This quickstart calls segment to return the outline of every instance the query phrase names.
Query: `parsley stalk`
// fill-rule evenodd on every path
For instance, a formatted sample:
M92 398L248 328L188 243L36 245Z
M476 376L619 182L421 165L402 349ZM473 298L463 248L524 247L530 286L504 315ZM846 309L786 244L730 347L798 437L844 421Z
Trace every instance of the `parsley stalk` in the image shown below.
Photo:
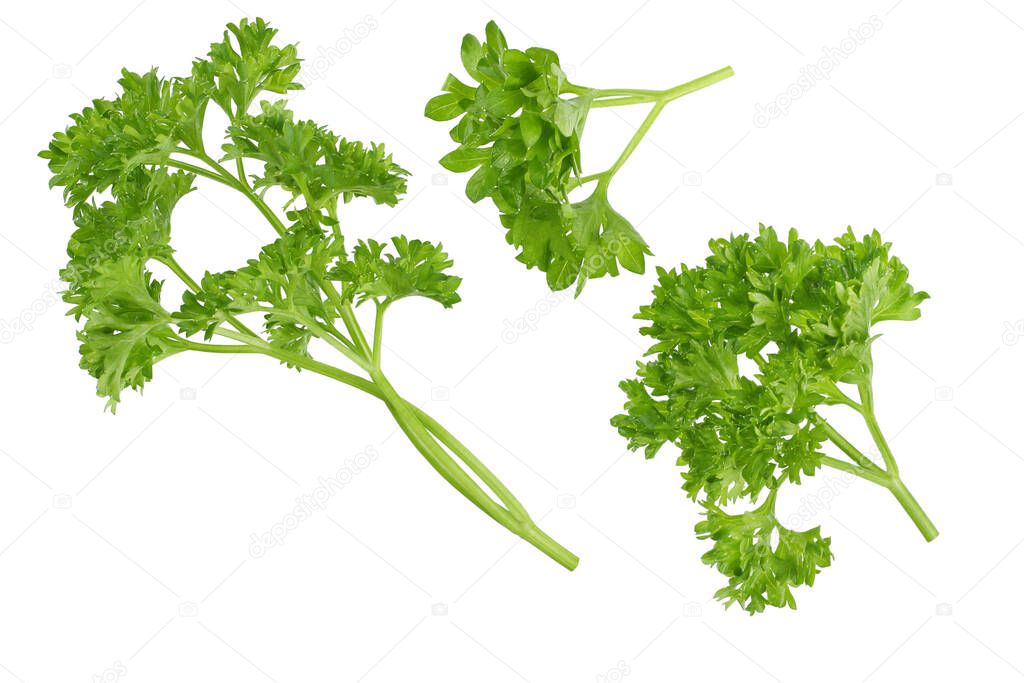
M447 272L453 263L440 245L396 235L387 245L371 239L347 246L338 219L338 205L359 197L392 207L406 191L406 172L381 145L346 140L313 121L297 120L284 99L256 101L260 93L283 95L302 86L295 80L300 64L295 45L274 45L275 29L259 19L231 24L205 58L194 60L190 76L163 79L155 69L141 75L124 69L117 98L93 100L43 152L52 173L51 186L62 186L77 227L68 244L69 262L61 277L69 284L64 296L80 326L81 366L97 379L97 392L115 409L125 389L140 389L153 378L153 365L181 352L263 355L297 370L306 370L353 387L382 401L413 445L437 472L481 511L571 571L579 559L539 529L522 504L470 450L428 414L402 397L382 371L384 315L395 301L411 296L425 297L448 307L458 302L460 278ZM196 179L216 182L244 195L271 227L276 238L237 269L193 277L177 260L171 242L171 216L178 201L191 192ZM210 154L203 144L204 114L211 104L221 108L230 121L220 159ZM149 269L156 261L186 286L179 309L167 311L161 298L162 284ZM312 340L320 340L354 365L354 373L314 358L310 346ZM376 308L371 342L362 329L355 308L371 300ZM270 189L288 196L281 216L265 199ZM262 319L260 328L249 327L247 315ZM247 176L247 160L259 171Z
M384 313L391 302L377 302L372 348L368 343L350 302L344 301L332 283L325 280L317 284L338 307L350 339L332 334L312 320L302 320L315 335L369 372L370 382L353 382L354 376L331 366L273 352L258 336L231 316L225 321L238 329L239 335L219 328L215 334L248 342L240 345L221 345L186 342L190 350L217 353L264 354L356 387L383 401L402 430L413 445L442 477L492 519L533 545L570 571L577 566L579 558L537 527L521 504L495 475L467 448L433 418L401 397L380 369ZM201 159L212 168L204 177L216 180L243 193L280 234L285 234L284 225L266 202L226 169L208 157ZM191 290L200 291L199 284L171 257L159 259ZM497 504L448 454L441 444L453 452L498 498L504 506Z
M818 416L815 422L825 431L831 441L853 460L853 464L826 456L822 456L822 464L844 471L881 486L890 491L914 523L927 542L933 541L939 534L938 530L900 477L897 463L875 415L873 391L869 372L868 379L857 384L860 400L859 404L851 400L848 405L861 415L876 447L884 462L884 468L880 467L847 440L822 417Z
M584 88L580 86L571 86L569 90L578 94L591 97L590 108L622 106L649 103L654 105L610 168L603 172L581 177L575 185L579 186L594 180L598 180L598 188L606 190L612 178L622 167L635 150L666 106L674 100L691 93L719 82L734 75L733 68L728 66L714 72L675 87L660 91L626 89L608 90Z
M557 291L575 285L577 296L589 279L618 275L621 269L642 274L650 248L630 222L611 207L607 190L611 181L670 102L734 75L731 66L665 90L592 88L572 83L561 67L558 55L550 49L534 46L523 50L509 47L505 37L494 21L487 23L483 42L471 33L463 37L460 61L471 80L468 84L450 73L443 82L443 92L426 103L425 116L438 121L459 120L449 133L458 146L439 160L442 166L455 173L472 172L466 184L466 195L474 203L490 197L498 210L507 241L519 251L515 257L527 267L544 271L549 288ZM589 113L592 109L643 104L653 107L611 167L599 173L583 173L581 146ZM591 196L579 202L570 201L569 192L596 180Z
M608 89L588 88L574 85L570 87L570 91L580 94L589 92L595 99L591 106L593 108L648 103L666 103L683 96L712 85L735 75L734 71L731 66L727 66L695 79L664 90L624 89Z

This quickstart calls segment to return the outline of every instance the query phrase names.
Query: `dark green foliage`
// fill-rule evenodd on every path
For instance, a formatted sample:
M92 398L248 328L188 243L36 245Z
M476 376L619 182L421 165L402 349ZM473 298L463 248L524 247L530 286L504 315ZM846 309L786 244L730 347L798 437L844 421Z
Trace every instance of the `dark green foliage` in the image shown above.
M494 21L487 24L484 41L468 33L461 46L462 65L475 85L468 85L450 73L442 86L444 92L427 102L425 116L438 121L459 120L449 133L458 146L439 161L451 172L470 173L465 192L474 203L489 197L498 209L508 242L518 250L517 259L528 267L544 271L550 288L560 290L576 284L578 294L588 279L617 275L620 267L635 273L643 273L645 256L652 252L631 224L608 204L607 186L619 166L585 180L582 176L580 143L589 112L595 106L655 102L659 108L676 95L669 91L645 91L631 102L620 102L621 91L602 91L572 84L560 66L558 54L539 46L521 50L510 48ZM569 191L593 180L599 181L591 196L579 202L569 202ZM636 141L646 132L646 127L637 133Z

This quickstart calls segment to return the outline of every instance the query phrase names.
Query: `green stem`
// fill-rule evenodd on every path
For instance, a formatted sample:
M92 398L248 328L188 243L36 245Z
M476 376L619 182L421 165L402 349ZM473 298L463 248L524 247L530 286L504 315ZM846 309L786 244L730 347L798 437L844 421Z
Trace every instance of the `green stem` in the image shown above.
M220 182L241 192L254 204L280 235L285 234L286 228L271 208L248 185L244 180L235 178L221 165L205 152L182 149L180 152L201 160L216 172L206 171L185 162L172 162L195 169L191 172L202 171L201 175ZM353 339L357 344L361 342L361 346L367 354L369 351L350 305L345 302L331 283L323 280L317 280L320 286L334 305L338 308ZM325 340L359 365L365 368L365 363L359 354L355 345L339 334L336 338L328 334ZM161 259L188 286L195 291L199 291L199 286L177 263L171 256ZM241 332L257 336L233 317L229 316L228 321ZM334 342L339 342L344 346L339 346Z
M377 303L374 328L372 355L372 363L375 368L379 369L381 365L382 336L384 315L387 307L387 303Z
M576 569L578 558L539 529L528 516L522 517L496 503L462 468L457 465L443 448L434 440L409 403L401 398L379 370L374 369L370 374L383 395L383 399L402 430L433 467L454 487L487 515L506 528L531 544L569 570ZM490 472L481 466L480 471L485 471L490 478L497 480ZM519 506L521 513L526 512Z
M342 342L317 322L311 319L305 317L301 317L301 321L310 331L351 360L358 366L364 370L369 371L370 365L365 357L349 345Z
M261 213L270 223L277 233L282 236L286 234L287 229L283 223L276 214L263 200L263 199L247 186L240 186L239 189L257 208Z
M179 337L179 343L183 344L187 349L201 352L226 354L231 353L264 353L263 349L247 344L239 344L235 345L227 344L214 344L197 342Z
M405 400L401 398L383 374L375 368L371 375L373 382L380 390L382 398L402 430L433 467L451 484L486 514L499 523L517 533L519 525L509 512L495 503L474 480L469 477L428 435L424 426L418 421Z
M368 379L314 359L308 356L282 350L263 344L257 347L261 353L293 366L311 371L351 386L379 399L384 397L376 385ZM215 334L238 341L251 343L251 339L244 335L225 329L218 329Z
M170 159L163 163L169 167L180 169L199 176L234 187L236 186L220 175L211 171L187 162L174 159Z
M569 571L575 570L579 563L579 557L563 546L532 522L518 534L522 538Z
M242 180L235 178L220 164L206 153L201 151L181 150L183 154L187 154L201 160L217 172L205 176L232 187L245 195L271 225L279 235L285 235L288 230L272 208ZM338 310L352 339L355 352L361 349L368 357L371 352L350 304L344 300L329 281L318 279L318 284ZM336 210L329 213L336 218ZM342 352L348 357L353 358L348 352Z
M816 422L825 432L831 441L860 466L866 470L871 471L877 474L884 474L884 471L880 468L835 429L823 418L819 417Z
M657 99L655 97L643 95L628 97L617 97L594 100L590 107L591 109L651 103Z
M885 476L876 472L830 456L822 455L821 460L824 465L849 473L876 484L888 487L889 481Z
M413 404L405 402L418 420L476 474L498 497L507 506L514 516L523 521L529 521L530 517L521 504L505 486L473 453L431 416ZM383 400L385 395L376 384L329 365L318 362L308 357L267 348L262 351L281 360L296 365L343 382ZM375 347L379 349L378 342L381 337L379 325L375 331ZM233 334L223 334L234 339L245 339Z
M492 472L464 445L433 418L413 404L409 404L411 408L421 423L474 472L498 497L509 509L512 514L522 521L530 521L530 516L518 500Z
M595 192L606 190L612 178L630 157L662 111L667 104L669 100L660 100L652 108L613 165L606 171L602 173Z
M888 487L922 534L926 541L930 542L938 536L939 532L933 523L920 505L900 479L895 478Z
M881 430L873 411L873 396L870 380L858 386L861 402L860 412L863 416L874 441L885 461L886 467L884 471L874 464L835 430L824 419L819 419L817 423L826 431L830 439L861 466L857 466L826 456L822 456L822 464L851 473L884 487L891 492L912 520L926 540L930 542L936 538L939 532L920 505L900 478L895 459Z
M320 322L320 325L338 341L357 354L359 351L351 341L330 321L325 320Z
M326 207L329 218L332 219L333 223L331 227L332 234L336 240L342 241L343 237L340 228L338 216L338 197L336 195L331 202L330 200L326 203Z
M721 81L733 75L734 71L730 66L693 80L665 90L623 89L589 89L581 86L571 85L567 88L568 92L592 97L591 108L648 103L654 104L650 111L623 151L610 168L604 172L582 177L575 183L576 187L594 180L598 181L596 192L605 191L613 177L629 158L667 104L673 100Z
M898 467L891 450L883 434L874 412L873 392L870 379L865 383L858 385L863 417L875 444L879 450L886 464L886 471L894 477L898 477Z
M350 302L346 301L337 290L332 283L320 280L319 283L330 301L337 310L356 349L367 354L367 358L371 357L372 350L368 343L356 316L354 309Z
M294 315L296 321L313 328L319 336L361 367L366 368L365 360L340 335L336 338L327 330L321 327L314 321ZM237 330L237 334L223 329L217 330L216 334L244 342L257 348L258 352L267 353L270 348L262 338L233 316L228 315L225 320ZM165 256L157 259L166 266L192 291L199 291L201 285L171 256ZM366 389L351 379L362 380L356 376L338 369L338 373L343 373L343 377L334 377L340 381ZM198 350L211 350L195 347L188 347ZM279 315L286 315L280 312L274 312ZM371 388L373 383L366 382ZM217 348L225 348L223 345Z
M180 152L201 160L215 171L209 172L189 164L184 164L191 168L201 171L203 176L220 182L239 191L249 199L279 235L284 235L288 230L277 215L262 198L254 192L244 180L236 178L220 164L205 152L183 149ZM346 303L330 282L318 278L318 284L338 310L355 344L351 345L356 352L361 348L368 355L370 350L361 332L350 304ZM331 215L336 218L336 211L332 211ZM351 357L348 352L343 352L346 356ZM348 340L340 339L344 344Z
M353 345L311 320L303 321L310 330L371 374L369 380L302 355L273 348L234 318L227 318L235 330L220 328L215 333L244 343L237 345L199 343L182 339L185 348L212 353L260 353L297 367L313 371L359 389L382 400L402 430L425 459L454 487L487 515L571 571L578 565L578 558L537 527L523 507L493 473L488 469L460 442L427 414L404 399L396 392L379 368L382 327L383 307L378 308L373 347L368 344L350 302L345 301L330 281L318 280L319 284L339 313L352 339ZM281 236L288 230L271 208L253 191L244 178L236 178L203 151L181 150L207 164L213 172L182 161L168 163L237 189L249 199ZM452 458L441 444L448 448L491 489L507 508L497 503ZM171 258L166 265L191 288L197 290L199 285ZM244 167L237 165L240 174L244 174Z
M768 495L765 500L756 510L760 513L769 513L774 516L775 507L779 488L777 483L775 487L770 489Z
M241 156L235 159L236 176L241 184L246 187L250 187L248 179L245 171L244 160Z
M604 89L602 88L589 91L592 96L596 98L635 97L641 97L648 98L647 101L653 101L665 94L666 90L638 89L625 88L615 89Z
M249 199L272 226L279 235L284 235L287 231L286 227L276 214L259 195L254 192L245 181L237 178L226 169L218 162L203 151L185 150L179 150L182 154L186 154L202 161L215 171L198 174L222 183L239 191ZM186 164L192 168L202 170L190 164ZM181 164L185 162L168 162Z
M194 292L198 292L201 288L198 282L189 275L176 260L174 257L169 255L156 258L156 260L164 265L176 275L188 288Z
M588 183L599 180L605 176L605 172L601 172L584 176L577 178L570 179L570 184L569 191Z
M449 483L486 514L510 531L530 543L564 567L572 571L578 564L578 557L566 549L537 527L525 510L497 478L448 433L435 423L442 433L437 435L443 441L447 440L459 449L452 449L466 464L509 508L503 507L494 501L448 454L430 435L430 430L420 419L426 417L428 422L434 422L398 395L388 381L378 370L372 372L374 382L382 393L383 399L402 430L427 460Z
M862 413L862 406L852 399L842 390L837 382L830 380L822 379L816 389L819 392L824 396L824 403L831 405L844 405L852 409L858 413Z
M728 66L693 80L665 90L623 89L594 89L590 91L596 99L590 107L599 107L616 106L648 103L660 101L670 101L717 83L734 75L733 68Z
M412 443L438 472L468 499L505 527L533 545L567 569L572 570L578 565L578 557L538 528L522 505L500 480L475 455L429 414L400 397L388 383L385 389L379 380L374 382L306 356L265 346L244 351L248 353L261 353L293 366L307 370L349 385L385 402ZM499 507L434 441L431 434L449 449L475 474L487 485L508 509ZM196 350L212 352L228 352L221 349L241 349L233 345L195 345ZM216 331L219 336L249 342L246 336L231 330L223 329Z
M190 276L182 267L172 255L160 257L154 259L164 265L176 275L190 289L194 292L199 292L201 288L199 283ZM250 335L255 338L259 339L259 336L234 316L228 315L225 320L241 333Z

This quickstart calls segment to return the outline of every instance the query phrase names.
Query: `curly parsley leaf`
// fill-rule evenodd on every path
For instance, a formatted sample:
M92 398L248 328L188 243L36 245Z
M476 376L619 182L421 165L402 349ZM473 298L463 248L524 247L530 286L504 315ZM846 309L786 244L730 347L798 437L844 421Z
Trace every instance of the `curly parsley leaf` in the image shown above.
M152 274L145 270L143 260L135 255L127 255L100 263L90 281L90 291L86 300L69 297L76 315L86 320L79 332L81 367L97 379L97 393L108 399L108 407L114 411L124 389L140 390L153 377L153 366L162 359L182 350L170 328L171 316L160 304L161 282L154 280Z
M347 203L354 197L369 197L379 204L395 206L406 189L407 171L395 163L382 146L376 143L366 148L362 143L341 138L312 121L293 121L293 114L282 100L272 103L263 101L260 115L239 117L229 130L232 143L224 145L225 160L253 159L264 163L263 174L254 178L254 187L258 189L273 186L281 187L295 197L303 197L308 207L319 209L337 202L339 197Z
M295 43L276 47L272 42L278 31L271 27L262 19L258 18L253 21L244 18L236 24L228 24L223 40L212 44L210 48L208 62L200 61L213 82L212 99L233 119L243 116L261 92L284 94L292 90L302 89L302 85L295 81L301 66Z
M811 587L820 569L831 565L830 538L822 538L819 527L798 532L786 528L779 523L770 509L764 508L733 515L728 514L713 504L707 504L705 518L695 526L698 538L712 540L714 546L701 557L703 562L718 569L728 580L728 584L716 592L715 597L728 605L735 603L752 614L762 612L767 606L797 608L792 588L806 585Z
M159 77L155 69L139 75L124 68L119 84L123 93L113 100L94 99L91 106L71 116L73 124L64 131L55 133L48 148L39 155L49 160L51 187L64 186L67 206L76 206L89 198L92 194L106 190L123 178L133 169L143 163L158 163L168 158L186 127L179 108L184 98L182 84Z
M668 442L678 448L685 493L705 506L706 519L697 526L698 536L715 540L715 547L704 559L731 579L717 597L756 613L766 606L795 606L790 588L811 583L816 572L830 563L829 545L817 528L800 532L784 528L774 516L776 494L785 483L797 484L824 466L848 472L891 490L928 541L938 532L899 478L897 466L874 414L872 344L878 335L873 326L887 320L916 320L927 294L912 289L905 266L876 231L859 238L849 229L832 244L806 243L793 229L783 241L772 228L762 226L756 236L741 235L709 242L711 253L703 267L659 270L652 303L642 306L637 317L649 323L640 332L655 340L635 379L621 383L627 398L625 412L611 420L631 449L642 449L651 458ZM819 410L824 405L843 405L862 416L885 463L879 466L831 426ZM756 511L733 515L721 509L740 500L765 501ZM828 441L850 460L831 457L824 450Z
M385 305L407 296L419 296L434 300L448 308L462 300L456 291L462 279L444 272L453 265L442 246L419 240L410 240L403 236L392 237L393 254L384 252L388 245L372 240L360 241L353 251L351 259L344 259L331 270L331 278L344 284L345 297L361 304L371 298Z

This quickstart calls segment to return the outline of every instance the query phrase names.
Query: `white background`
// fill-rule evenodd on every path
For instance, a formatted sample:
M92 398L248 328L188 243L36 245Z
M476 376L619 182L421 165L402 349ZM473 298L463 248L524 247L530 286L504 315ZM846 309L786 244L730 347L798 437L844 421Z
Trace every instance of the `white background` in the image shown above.
M18 3L0 10L2 192L0 317L6 330L0 352L0 681L224 681L573 681L764 680L795 681L1016 680L1022 676L1019 577L1024 570L1019 372L1024 364L1024 306L1021 302L1024 10L1010 1L829 3L675 2L479 2L276 3L251 1ZM515 263L490 205L466 202L463 176L443 175L435 161L450 148L445 126L422 118L423 104L458 65L459 38L494 17L513 45L554 47L576 82L601 87L663 88L731 64L737 76L670 105L612 187L612 201L646 235L656 254L651 264L699 263L709 238L771 224L827 240L847 227L882 230L911 269L912 284L933 294L919 322L890 324L876 346L878 410L909 485L943 532L926 545L890 495L827 472L786 493L784 507L832 535L835 564L797 594L799 611L775 610L754 618L709 599L723 578L699 561L708 544L693 537L698 508L681 494L673 452L644 463L607 424L623 400L616 386L646 347L630 315L648 298L654 274L591 282L580 300L550 295L541 276ZM425 300L395 306L388 325L386 367L398 388L440 418L495 470L550 532L583 558L570 574L484 517L438 477L395 429L382 405L344 386L259 359L181 355L159 367L143 398L128 394L116 417L104 412L90 379L78 369L74 325L52 292L72 222L36 153L90 97L111 95L121 66L181 74L231 20L246 14L267 16L314 67L294 108L352 138L384 141L414 176L399 210L352 205L345 222L350 238L402 233L445 242L464 278L463 303L448 312ZM243 201L202 183L176 213L175 244L190 271L236 267L272 235ZM378 455L318 512L258 559L249 555L250 537L282 521L295 501L369 448ZM587 173L608 165L647 111L602 110L592 115L583 144ZM782 116L755 126L755 111L788 90L798 95ZM823 57L832 49L831 78L799 82L803 68ZM873 19L880 28L850 49L849 33ZM502 333L519 318L533 328L513 339Z

